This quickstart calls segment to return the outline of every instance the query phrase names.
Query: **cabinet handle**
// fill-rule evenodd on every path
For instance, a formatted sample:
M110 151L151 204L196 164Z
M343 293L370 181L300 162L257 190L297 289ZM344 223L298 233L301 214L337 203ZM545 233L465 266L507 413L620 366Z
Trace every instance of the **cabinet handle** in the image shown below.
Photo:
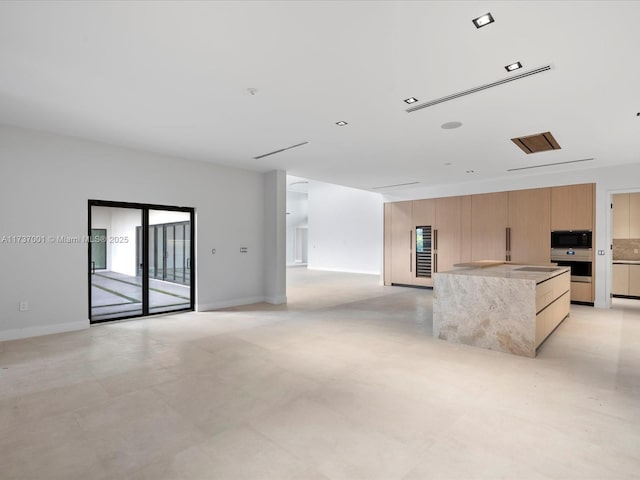
M410 265L410 272L412 272L412 262L413 258L411 257L413 257L412 252L409 253Z
M433 248L437 253L438 247L438 230L436 229L434 229L433 234Z
M506 231L506 240L505 244L506 248L506 261L510 261L511 257L511 228L507 226Z
M434 253L433 256L433 268L432 266L433 273L437 273L438 269L437 267L438 257L437 253Z

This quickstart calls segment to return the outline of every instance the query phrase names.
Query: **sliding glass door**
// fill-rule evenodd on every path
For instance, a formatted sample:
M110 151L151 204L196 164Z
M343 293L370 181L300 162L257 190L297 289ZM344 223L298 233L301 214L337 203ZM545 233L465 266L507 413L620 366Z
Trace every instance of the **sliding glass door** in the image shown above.
M194 310L194 272L192 265L194 246L192 242L194 227L194 210L189 208L91 200L89 204L89 230L91 234L89 245L89 310L91 323L183 310Z

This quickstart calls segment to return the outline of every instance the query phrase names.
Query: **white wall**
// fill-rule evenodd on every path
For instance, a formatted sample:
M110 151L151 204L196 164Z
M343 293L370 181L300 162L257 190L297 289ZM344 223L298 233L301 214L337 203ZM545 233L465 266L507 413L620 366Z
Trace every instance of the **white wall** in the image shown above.
M309 221L309 239L308 268L313 269L372 274L381 274L383 250L383 204L381 195L351 188L314 181L310 181L308 195Z
M284 254L266 265L264 242L279 234L284 252L284 206L281 227L265 230L265 202L276 200L278 194L284 198L286 188L282 182L269 185L270 196L265 195L268 175L185 160L92 142L16 128L0 126L0 240L3 235L87 235L88 199L188 206L196 208L196 305L199 310L268 300L267 282L272 290L284 290L284 276L277 274L278 262L285 266ZM36 243L0 243L0 263L5 273L0 280L0 340L88 327L87 244ZM19 301L29 301L30 311L18 312ZM248 247L248 253L239 253L240 246Z
M287 198L286 235L286 261L287 265L291 265L295 264L296 239L296 229L300 227L308 227L308 194L299 192L287 191L286 198Z
M568 171L558 171L554 173L523 177L505 178L491 181L440 186L429 188L410 189L400 194L385 196L385 201L391 201L450 196L565 185L571 184L596 183L596 197L595 201L596 219L594 249L604 251L604 255L597 255L595 265L596 284L595 307L608 308L610 304L611 274L611 211L610 206L612 193L640 190L640 163L635 163L610 167Z
M111 259L110 263L110 269L115 272L131 276L136 276L137 272L136 263L136 227L142 226L142 211L137 209L115 208L111 208L111 228L107 230L107 257ZM119 241L110 241L114 236Z

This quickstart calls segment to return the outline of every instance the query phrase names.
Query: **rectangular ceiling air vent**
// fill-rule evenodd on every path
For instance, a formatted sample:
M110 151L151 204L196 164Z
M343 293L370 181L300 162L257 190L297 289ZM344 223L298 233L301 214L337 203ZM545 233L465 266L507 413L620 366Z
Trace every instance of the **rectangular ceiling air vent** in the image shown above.
M545 65L547 66L540 67L507 77L503 79L466 90L430 101L414 105L411 107L406 109L406 112L410 113L424 108L429 107L445 102L490 88L494 87L530 76L547 71L551 69L551 65Z
M529 154L553 150L557 150L561 149L558 143L550 132L536 134L522 137L513 138L511 139L524 153Z
M301 143L287 147L274 151L254 157L252 158L256 159L260 159L265 157L283 152L297 147L305 145L309 143L310 142L306 141Z

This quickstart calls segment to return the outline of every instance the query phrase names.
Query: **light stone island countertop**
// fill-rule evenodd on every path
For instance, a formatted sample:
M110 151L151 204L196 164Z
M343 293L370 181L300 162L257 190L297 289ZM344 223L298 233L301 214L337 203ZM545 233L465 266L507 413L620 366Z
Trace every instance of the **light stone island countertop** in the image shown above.
M438 273L454 275L462 275L480 277L488 277L523 280L533 280L538 284L569 271L569 267L562 267L547 265L535 265L507 264L503 263L502 265L496 265L485 267L459 267L453 270ZM523 268L529 269L532 268L548 269L552 271L524 271Z
M523 356L535 357L537 349L544 340L569 313L570 281L570 271L568 267L505 264L487 265L491 262L481 262L477 267L459 267L450 271L436 273L434 277L433 312L433 335L440 339Z
M615 260L615 259L611 262L614 264L624 264L635 265L640 264L640 261L638 260Z

